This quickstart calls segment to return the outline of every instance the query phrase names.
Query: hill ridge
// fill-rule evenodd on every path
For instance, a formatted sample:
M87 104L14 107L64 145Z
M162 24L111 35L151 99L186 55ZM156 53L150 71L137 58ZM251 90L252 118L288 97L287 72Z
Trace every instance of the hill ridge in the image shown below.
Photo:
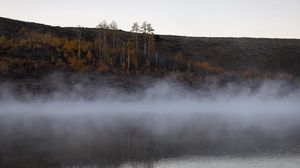
M1 67L6 74L15 74L17 70L12 70L16 59L22 59L43 60L45 64L49 64L45 71L60 70L75 71L79 69L83 71L97 71L122 72L129 71L137 73L154 73L158 72L162 73L173 72L191 72L195 74L218 74L222 71L227 72L245 73L250 71L257 74L274 73L287 73L298 77L300 74L300 39L294 39L261 38L211 37L196 37L164 35L153 35L137 34L121 30L114 31L110 30L91 28L84 28L52 26L39 23L20 21L12 19L0 17L0 36L4 41L0 47L0 60L2 60L2 64L9 64ZM79 29L82 34L81 38L82 44L81 48L82 56L79 60L75 59L78 52L77 46ZM100 54L97 47L98 43L102 45ZM121 52L122 48L126 48L129 52ZM113 39L116 32L118 36L118 39ZM53 39L57 40L58 44L53 44ZM57 63L61 65L61 68L56 67ZM27 63L23 63L21 68L27 65ZM104 39L103 31L107 32ZM47 37L51 38L50 41L44 38ZM136 41L140 44L136 47ZM77 66L72 68L73 63ZM146 50L146 55L142 53ZM120 58L121 54L125 58ZM101 55L106 58L100 58ZM147 45L146 49L143 45ZM157 58L155 53L158 53Z

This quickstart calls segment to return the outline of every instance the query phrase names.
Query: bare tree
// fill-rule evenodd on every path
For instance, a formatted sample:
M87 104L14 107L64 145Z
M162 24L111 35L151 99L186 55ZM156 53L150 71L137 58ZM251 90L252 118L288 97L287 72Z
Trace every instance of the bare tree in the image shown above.
M140 32L140 27L138 23L136 22L134 22L132 28L133 29L130 31L135 32L137 33Z
M127 47L128 47L127 50L128 54L127 52L128 58L128 74L130 71L130 46L128 42Z
M139 54L138 50L139 46L138 39L138 34L140 31L140 27L138 23L136 21L134 24L133 22L132 30L131 31L135 33L135 40L136 54L139 55L138 52Z
M125 58L125 42L123 42L122 51L123 49L122 56L122 60L126 59Z
M109 26L106 21L107 20L104 20L97 25L98 28L107 29L109 28Z
M147 23L148 22L144 21L141 26L140 30L143 34L144 32L144 58L146 56L147 52L147 33L146 35L147 31Z
M140 29L141 32L143 33L147 33L147 23L148 25L147 21L144 21L141 26Z
M96 28L98 32L97 34L96 41L97 42L96 45L98 45L98 49L97 53L98 61L101 61L101 55L102 57L101 53L102 55L102 44L101 31L101 27L100 29L99 25L97 25Z
M154 35L153 37L154 31L154 30L151 24L152 23L147 23L146 26L147 38L148 42L147 47L147 53L150 54L151 54L151 46L153 45L154 39Z
M156 50L155 59L155 65L157 69L158 67L158 54Z
M109 28L113 30L117 30L118 28L118 27L117 23L113 20L108 26Z
M151 23L147 23L149 24L146 24L146 33L151 34L153 34L155 30L153 29Z
M104 20L97 25L99 38L99 58L101 54L102 57L103 55L103 60L105 63L106 57L106 51L105 53L106 49L106 29L110 28L109 27L109 26L106 21L107 20ZM102 29L102 33L101 31Z
M116 39L115 41L116 37L116 30L118 30L118 26L116 22L114 21L113 21L108 25L109 29L111 29L113 32L113 48L117 47L116 46L116 42L115 44Z

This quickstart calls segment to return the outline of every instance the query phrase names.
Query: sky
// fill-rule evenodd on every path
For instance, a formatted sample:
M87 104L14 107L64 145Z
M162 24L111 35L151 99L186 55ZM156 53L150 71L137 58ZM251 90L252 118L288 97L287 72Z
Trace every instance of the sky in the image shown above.
M80 25L84 27L94 27L103 20L107 20L107 22L116 21L120 29L125 30L130 30L133 22L140 22L147 21L152 24L156 34L165 34L189 36L222 37L255 37L278 38L300 38L300 0L153 0L149 1L141 0L0 0L0 16L9 18L58 26L68 27Z

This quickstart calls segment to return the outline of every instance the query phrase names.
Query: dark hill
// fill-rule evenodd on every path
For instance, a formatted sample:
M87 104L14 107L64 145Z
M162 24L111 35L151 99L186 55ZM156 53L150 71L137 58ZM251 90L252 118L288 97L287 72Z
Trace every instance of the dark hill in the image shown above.
M300 75L300 39L276 39L254 38L223 38L191 37L160 35L153 35L153 42L149 43L150 37L146 37L145 34L136 34L119 30L108 30L92 28L81 28L81 42L80 59L75 58L78 53L77 45L78 41L79 28L69 28L55 27L41 24L19 21L0 17L0 45L1 71L5 71L1 74L11 75L19 73L23 71L35 73L35 71L54 71L58 69L66 71L94 71L118 73L123 71L132 72L137 72L138 74L149 73L184 72L190 72L210 74L233 72L240 73L249 72L258 74L273 73L281 73L290 74L296 77ZM147 50L147 54L143 55L145 38L151 47ZM127 54L130 53L130 64L128 69L128 63ZM135 36L139 44L136 50L136 45ZM39 64L30 60L40 60ZM159 53L156 62L155 52ZM31 67L25 68L29 63ZM97 47L101 45L101 49Z

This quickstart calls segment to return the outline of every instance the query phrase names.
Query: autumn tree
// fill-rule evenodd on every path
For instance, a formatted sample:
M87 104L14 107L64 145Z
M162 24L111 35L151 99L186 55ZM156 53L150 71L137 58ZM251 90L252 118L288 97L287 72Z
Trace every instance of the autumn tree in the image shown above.
M130 55L130 42L128 42L127 45L127 71L129 74L130 70L130 60L131 62Z
M151 64L150 60L152 59L148 57L150 56L154 56L155 50L155 45L154 30L151 24L145 21L144 21L141 26L140 28L140 32L143 33L144 39L144 44L143 48L144 58L145 64L151 65ZM157 64L157 60L156 63L154 64Z
M89 50L87 53L86 57L88 62L92 62L93 60L93 55L91 51Z
M77 36L78 40L78 57L80 60L81 56L81 27L79 24L78 28L78 32Z
M114 21L113 21L108 25L109 29L111 29L113 34L112 41L112 47L115 48L116 46L116 31L118 30L118 26L116 22Z
M138 34L140 31L140 27L138 23L137 22L133 23L133 25L131 31L132 32L136 33L135 34L135 43L136 51L138 54L138 47L139 49L138 44Z
M117 39L118 33L117 29L118 31L118 26L116 22L114 21L112 21L109 25L109 29L111 29L112 33L112 49L113 59L113 63L115 63L117 58Z
M148 38L147 36L148 42L148 51L147 51L150 55L151 53L151 52L155 44L155 40L153 35L154 33L154 29L153 29L151 24L149 22L147 25L147 34Z
M102 22L97 25L98 32L99 44L99 60L105 62L107 58L107 54L106 50L107 52L106 36L106 31L109 27L109 26L106 21L107 20L103 20Z
M144 58L146 56L147 48L147 23L148 22L144 21L141 26L140 31L140 32L144 34L144 49L143 54L144 52Z
M71 70L77 72L81 72L86 71L86 67L83 60L78 58L79 57L69 57L68 60L69 66Z
M102 36L101 31L100 24L96 26L97 32L96 42L97 48L97 58L99 62L101 62L102 52Z
M134 42L129 40L128 40L126 44L127 55L126 66L125 64L127 71L128 73L131 70L137 70L138 68L137 54L135 48Z
M173 58L174 65L173 66L173 71L175 71L183 68L181 67L185 65L186 65L186 61L182 53L180 52L179 52L175 54Z
M125 69L125 65L124 67L123 63L125 60L125 49L126 45L124 41L123 40L122 47L122 56L120 56L120 62L121 68L123 65L123 69Z
M74 57L76 54L74 52L77 48L77 46L76 41L72 40L66 40L68 39L64 40L63 45L62 51L65 58L72 57Z

